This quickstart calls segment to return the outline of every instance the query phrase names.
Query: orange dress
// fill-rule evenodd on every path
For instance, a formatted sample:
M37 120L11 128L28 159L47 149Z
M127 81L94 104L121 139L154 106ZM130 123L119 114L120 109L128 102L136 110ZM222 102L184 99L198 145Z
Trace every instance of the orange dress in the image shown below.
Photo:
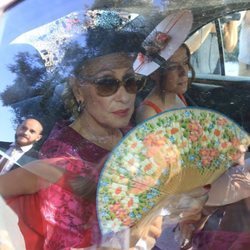
M147 105L154 109L157 114L163 112L163 110L161 110L161 108L156 105L156 104L151 101L146 99L146 101L145 99L142 103L142 105ZM185 106L188 106L184 96L182 95L178 95L178 96L181 100Z

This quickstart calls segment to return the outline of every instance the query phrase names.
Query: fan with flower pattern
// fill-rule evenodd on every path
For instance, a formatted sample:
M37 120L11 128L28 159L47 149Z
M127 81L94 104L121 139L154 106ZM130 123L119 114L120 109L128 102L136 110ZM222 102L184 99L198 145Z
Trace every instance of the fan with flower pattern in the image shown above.
M180 108L182 109L171 110L157 115L145 121L130 131L113 151L105 164L100 177L97 194L97 207L100 227L103 234L118 232L128 227L132 227L148 214L161 200L168 196L183 193L205 185L210 184L226 171L240 157L239 146L242 145L248 146L250 142L249 135L233 121L220 113L211 110L200 108Z

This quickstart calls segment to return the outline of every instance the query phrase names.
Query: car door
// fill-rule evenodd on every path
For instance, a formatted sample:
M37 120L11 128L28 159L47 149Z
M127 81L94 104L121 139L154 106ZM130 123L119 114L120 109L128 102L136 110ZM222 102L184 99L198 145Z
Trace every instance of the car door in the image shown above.
M200 46L197 46L196 50L191 51L192 55L191 62L196 73L196 77L195 80L190 87L187 94L191 105L196 105L216 110L225 114L237 122L248 131L250 131L250 105L249 101L250 97L250 76L244 76L239 73L239 65L238 58L239 52L240 36L239 36L242 24L242 15L246 14L242 12L235 12L217 19L205 25L198 30L189 38L187 42L191 42L199 40L199 36L203 38ZM226 37L226 27L233 23L236 23L234 33L230 34L229 38L235 37L235 45L230 49L227 48ZM211 26L210 33L206 34L209 24ZM207 35L205 39L203 37Z

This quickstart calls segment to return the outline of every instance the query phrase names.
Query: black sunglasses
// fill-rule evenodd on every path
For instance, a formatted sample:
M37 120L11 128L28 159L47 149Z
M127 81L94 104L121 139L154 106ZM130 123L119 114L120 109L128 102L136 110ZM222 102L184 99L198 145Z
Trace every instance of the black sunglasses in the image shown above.
M135 94L143 88L145 80L141 79L140 79L135 76L131 76L126 78L122 80L116 79L112 77L105 77L93 80L94 79L91 80L95 86L97 91L97 95L105 97L110 96L116 93L118 90L120 86L124 86L124 87L129 94Z

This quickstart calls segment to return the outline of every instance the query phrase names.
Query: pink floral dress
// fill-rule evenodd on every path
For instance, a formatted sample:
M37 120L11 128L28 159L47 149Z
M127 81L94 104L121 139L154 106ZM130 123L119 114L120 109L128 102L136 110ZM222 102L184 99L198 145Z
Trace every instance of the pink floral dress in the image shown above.
M74 194L69 186L69 181L74 179L77 176L86 176L97 184L100 170L99 166L106 157L109 152L105 149L101 148L85 139L70 127L64 126L53 130L49 138L44 144L40 152L41 158L46 158L63 157L63 160L57 163L57 167L62 168L66 171L63 177L56 183L50 185L38 193L41 200L41 212L45 227L45 235L44 249L49 250L79 248L86 247L100 243L100 234L96 211L96 205L95 201L90 201Z

